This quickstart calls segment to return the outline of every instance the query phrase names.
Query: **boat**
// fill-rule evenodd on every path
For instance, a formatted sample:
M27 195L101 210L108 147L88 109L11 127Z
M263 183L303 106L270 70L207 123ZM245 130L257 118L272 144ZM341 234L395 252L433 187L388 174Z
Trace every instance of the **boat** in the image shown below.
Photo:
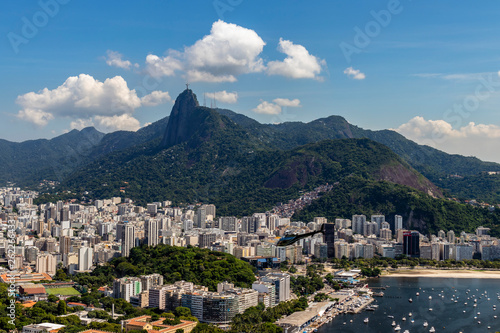
M430 299L428 300L432 300L432 296L427 297Z
M410 333L410 331L408 330L406 330L402 333Z
M416 322L415 321L412 317L411 322L412 323Z
M416 294L416 296L419 296L420 295L418 291Z
M392 318L393 320L394 316L390 315L388 315L388 318Z
M412 317L412 312L411 312L407 315L410 317Z
M433 311L433 309L431 308L429 308L429 311Z
M409 302L412 303L413 302L412 298L409 298Z
M397 325L394 329L394 331L400 331L401 329L400 325Z
M435 332L435 328L434 327L430 327L432 328L428 331L431 333L434 333Z
M368 323L369 322L369 318L368 317L364 319L364 323Z
M428 326L428 322L426 321L424 321L423 326L426 327Z
M394 320L391 325L394 327L395 325L396 327L396 322Z
M406 321L406 317L404 317L403 316L402 321Z

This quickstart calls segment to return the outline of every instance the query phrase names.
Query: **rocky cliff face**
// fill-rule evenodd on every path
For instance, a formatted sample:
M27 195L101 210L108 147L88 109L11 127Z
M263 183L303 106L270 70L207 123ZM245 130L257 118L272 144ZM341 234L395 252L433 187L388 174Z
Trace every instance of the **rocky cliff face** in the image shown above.
M193 112L199 105L195 94L190 89L186 89L178 96L172 109L167 127L161 144L165 149L188 140L197 129L190 121Z

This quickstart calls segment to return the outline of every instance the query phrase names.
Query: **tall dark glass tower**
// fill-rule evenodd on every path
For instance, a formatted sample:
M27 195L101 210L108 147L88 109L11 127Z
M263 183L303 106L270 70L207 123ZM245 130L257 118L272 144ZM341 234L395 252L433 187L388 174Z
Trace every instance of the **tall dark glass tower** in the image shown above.
M335 224L333 223L325 223L324 232L324 241L327 245L327 254L328 258L334 258L335 256Z
M420 249L419 245L420 241L419 232L415 231L404 231L403 234L403 253L410 257L420 257Z

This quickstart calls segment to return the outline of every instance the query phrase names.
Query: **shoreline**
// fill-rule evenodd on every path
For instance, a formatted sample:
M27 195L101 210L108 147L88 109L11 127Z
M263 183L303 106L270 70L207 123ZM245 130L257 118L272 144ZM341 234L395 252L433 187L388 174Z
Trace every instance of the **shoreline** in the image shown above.
M485 279L500 279L500 271L476 270L450 270L428 269L410 269L406 270L401 270L390 272L385 271L380 277L410 277L443 278L462 278Z

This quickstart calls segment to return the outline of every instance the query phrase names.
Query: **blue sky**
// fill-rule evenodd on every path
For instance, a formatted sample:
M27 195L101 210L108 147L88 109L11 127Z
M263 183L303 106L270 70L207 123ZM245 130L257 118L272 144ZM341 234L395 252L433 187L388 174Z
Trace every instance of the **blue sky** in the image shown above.
M292 121L308 121L332 115L342 115L351 123L367 129L395 129L412 140L450 152L477 156L485 160L500 161L500 116L500 78L498 74L500 55L500 4L493 1L470 3L453 1L252 1L246 0L184 1L110 1L44 0L7 2L0 13L0 72L2 76L0 94L1 138L13 141L53 137L72 129L92 125L103 131L122 129L134 130L169 114L173 101L188 81L202 104L204 93L216 93L217 106L231 109L265 123Z

